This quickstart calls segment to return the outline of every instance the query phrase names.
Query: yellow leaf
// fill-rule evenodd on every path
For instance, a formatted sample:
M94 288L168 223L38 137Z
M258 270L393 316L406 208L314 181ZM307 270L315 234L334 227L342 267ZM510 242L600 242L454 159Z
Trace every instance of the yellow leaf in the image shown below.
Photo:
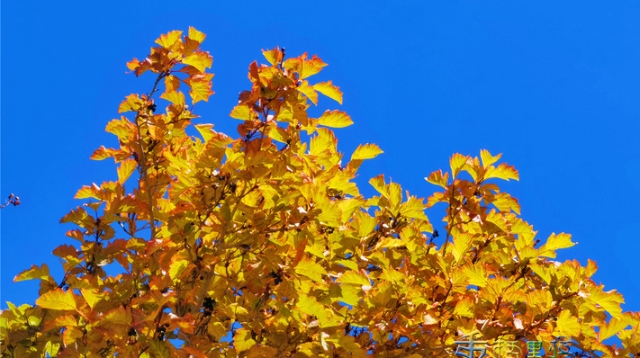
M236 105L230 114L230 117L235 119L244 120L252 120L253 118L252 112L251 108L245 105Z
M312 137L310 140L310 154L315 156L321 155L324 151L328 150L332 152L335 152L337 145L337 140L334 134L331 130L324 128L320 128L316 136Z
M512 166L502 163L497 168L493 166L487 167L484 177L486 179L494 178L498 178L503 179L508 181L510 179L519 180L519 175L517 170Z
M180 36L182 35L182 31L177 30L173 30L166 34L162 34L155 42L161 46L166 49L170 49L176 42L180 41Z
M91 185L93 186L84 186L80 189L78 191L74 197L76 199L80 199L93 198L99 200L100 200L100 188L95 184Z
M121 103L118 109L118 113L122 113L132 111L136 111L140 109L142 107L143 103L142 99L140 99L137 94L132 94L128 96L127 96L125 100Z
M502 154L497 154L499 155L493 156L491 155L488 150L482 149L481 152L481 158L483 167L487 167L492 165L493 164L501 158Z
M48 267L45 263L41 266L43 267L39 267L33 264L31 268L20 273L14 277L14 282L18 282L27 280L36 279L47 280L47 281L51 279Z
M599 333L599 341L602 342L607 339L617 334L631 324L626 319L622 318L621 319L617 318L612 318L609 322L600 328Z
M167 92L163 93L160 97L172 103L173 104L180 106L184 106L185 102L185 98L184 94L180 91L175 91L171 92Z
M300 67L298 68L298 72L300 76L300 79L304 79L320 72L323 67L327 66L327 64L323 62L320 58L315 55L310 59L307 59L307 53L304 53L301 57L302 62Z
M213 58L206 52L199 51L191 54L182 59L182 63L189 65L195 68L200 72L205 72L206 68L211 68L213 62Z
M614 318L620 317L622 313L622 309L620 305L624 302L623 296L614 290L606 292L602 292L602 286L596 287L591 286L589 289L589 294L587 299L596 304L602 307Z
M350 284L362 286L370 286L371 284L370 280L364 276L355 271L347 271L340 276L336 281L343 284Z
M66 346L71 346L76 340L80 338L84 335L83 330L76 326L68 326L65 330L62 337L63 341L64 342Z
M360 296L363 292L361 287L350 285L342 285L341 288L341 297L340 301L352 306L356 306L360 301Z
M251 337L251 330L243 328L239 328L241 329L236 330L234 338L234 346L238 352L242 352L248 350L257 343Z
M190 39L199 43L201 43L205 40L206 36L203 32L198 31L198 30L191 26L189 28L187 37Z
M322 276L327 274L326 270L322 266L318 264L313 260L305 257L298 264L295 268L295 272L300 275L306 276L316 282L322 282Z
M426 206L423 204L422 199L418 199L413 196L409 196L407 201L400 205L400 212L403 216L407 218L411 218L423 220L428 220L427 216L426 216L424 211Z
M332 99L333 99L342 105L343 99L343 94L338 87L332 84L332 81L325 82L321 82L312 86L315 90Z
M179 259L181 260L176 260L174 261L170 264L169 275L172 280L175 280L180 277L181 274L186 270L189 265L189 261L185 259Z
M463 271L465 275L469 278L469 284L481 287L485 287L488 283L486 270L480 263L475 265L471 265L464 267Z
M211 79L213 78L213 74L204 74L202 75L192 76L186 81L190 88L189 94L192 100L193 105L194 104L200 101L208 102L209 97L215 93L212 89L212 84Z
M77 308L75 298L72 291L70 290L65 291L61 289L56 289L50 291L39 297L36 301L36 305L46 309L57 310L76 310Z
M577 244L571 241L571 235L563 233L556 235L554 232L547 240L547 241L539 250L539 255L552 258L556 258L556 250L571 247Z
M302 80L301 84L297 87L297 90L307 96L313 104L317 105L318 97L317 93L314 89L313 87L309 86L308 82L306 80Z
M579 322L577 318L572 316L570 310L563 310L560 314L557 319L557 325L554 331L554 335L565 337L578 337L581 332L581 327Z
M332 111L326 111L318 120L318 124L334 128L344 128L354 123L349 116L344 112L337 110Z
M476 304L473 299L469 297L465 297L456 303L455 308L453 313L462 317L473 318L475 310Z
M454 178L458 176L459 171L463 168L467 161L468 157L458 153L454 153L450 159L450 165L452 173L452 175Z
M202 136L205 142L208 142L216 133L216 132L212 130L213 126L213 124L194 124L195 127Z
M277 46L276 48L269 50L262 50L262 52L265 58L270 64L274 66L279 64L283 59L283 53Z
M99 293L95 290L91 289L80 289L81 293L90 308L94 308L96 304L102 300L105 294Z
M315 297L305 295L301 294L297 303L296 302L296 306L301 312L311 316L316 316L319 320L324 321L326 320L326 313L323 305L318 302Z
M465 254L469 249L473 240L473 236L468 233L461 233L453 237L453 248L452 253L454 256L456 262L460 262L460 260Z
M123 161L117 169L118 177L118 182L123 185L126 181L131 175L137 167L137 162L133 159L128 159L124 161Z
M352 155L350 160L359 160L370 159L374 158L383 152L377 145L373 144L366 144L362 145L359 145Z
M491 202L498 209L503 212L510 212L512 209L515 213L520 214L520 206L516 198L513 197L506 193L499 193L495 195L495 200Z
M432 184L437 185L443 188L446 188L448 184L449 173L444 173L444 176L442 170L438 170L433 172L429 175L430 176L425 178L426 181Z

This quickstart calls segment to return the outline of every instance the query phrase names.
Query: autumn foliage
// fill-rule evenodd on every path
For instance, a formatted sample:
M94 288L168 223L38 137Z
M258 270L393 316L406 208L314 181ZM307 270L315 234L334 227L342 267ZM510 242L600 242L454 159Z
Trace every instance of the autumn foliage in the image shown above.
M498 180L518 179L518 171L484 149L478 157L453 154L448 172L435 171L425 179L439 188L427 201L411 195L380 174L369 181L378 194L364 198L354 180L362 162L383 153L375 144L362 144L347 158L338 151L334 130L353 123L343 110L327 110L317 118L310 117L309 106L318 104L319 93L342 104L342 91L330 81L314 83L309 80L327 65L318 56L285 57L284 48L263 51L267 64L250 63L248 75L252 88L241 93L229 116L240 121L237 139L215 130L213 124L194 124L193 105L212 96L212 56L200 47L206 36L192 27L186 34L177 30L161 36L147 58L126 63L135 76L151 73L156 78L149 93L128 95L117 110L123 115L107 124L106 130L118 137L119 148L99 147L90 158L97 160L114 159L118 179L82 187L75 196L84 202L60 220L75 225L67 234L76 244L61 244L52 253L61 260L65 276L52 278L46 265L34 266L15 277L16 281L40 279L40 290L35 305L10 305L1 315L1 357L446 357L455 355L456 342L473 332L488 343L487 355L499 356L491 345L499 340L517 341L524 352L527 340L548 342L561 336L568 339L575 355L640 356L640 313L622 312L623 297L590 280L597 267L591 260L585 268L576 261L556 262L556 250L574 246L569 234L553 234L541 242L530 224L521 219L519 201L499 189ZM441 202L446 208L443 231L438 235L424 211ZM604 343L616 335L623 346Z

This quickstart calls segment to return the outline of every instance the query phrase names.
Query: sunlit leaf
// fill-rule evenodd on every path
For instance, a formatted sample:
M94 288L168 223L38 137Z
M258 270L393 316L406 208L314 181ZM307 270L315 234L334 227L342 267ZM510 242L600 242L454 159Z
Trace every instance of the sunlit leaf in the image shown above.
M332 111L326 111L318 120L318 124L334 128L344 128L354 123L349 116L344 112L337 110Z
M65 291L61 289L57 289L48 292L41 296L36 300L36 305L37 305L43 308L54 310L76 310L77 308L76 301L73 292L70 290Z

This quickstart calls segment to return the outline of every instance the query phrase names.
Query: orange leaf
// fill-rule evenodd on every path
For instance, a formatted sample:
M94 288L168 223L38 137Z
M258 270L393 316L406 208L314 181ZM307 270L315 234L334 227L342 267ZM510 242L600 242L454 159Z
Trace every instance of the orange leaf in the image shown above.
M180 80L177 76L169 75L165 77L165 82L164 80L165 86L165 92L172 92L177 91L180 85Z
M282 50L280 50L278 46L273 49L269 50L262 50L263 55L270 64L275 66L276 65L280 63L283 59L283 54Z

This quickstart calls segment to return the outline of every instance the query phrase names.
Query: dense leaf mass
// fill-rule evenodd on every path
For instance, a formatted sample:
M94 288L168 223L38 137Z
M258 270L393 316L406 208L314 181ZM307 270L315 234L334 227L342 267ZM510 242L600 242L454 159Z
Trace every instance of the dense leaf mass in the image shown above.
M118 137L119 148L99 147L90 158L115 160L117 180L82 187L75 196L85 202L60 220L76 226L66 234L77 243L60 245L52 253L61 260L65 275L56 281L46 265L34 266L15 277L16 281L40 279L40 293L34 305L9 306L1 315L1 353L3 357L442 357L454 356L458 341L472 333L488 343L486 354L498 357L496 341L513 341L524 353L528 341L550 342L560 337L567 338L575 356L627 356L640 354L640 313L621 312L622 295L594 283L595 262L583 267L576 261L556 262L556 250L574 246L569 234L553 234L540 245L532 226L521 219L519 201L499 189L495 179L518 179L518 171L484 149L478 157L453 154L449 172L435 171L425 179L440 189L424 202L381 175L368 181L378 194L368 198L361 195L354 179L362 162L383 153L375 144L360 145L345 164L333 130L353 124L348 113L330 109L313 119L307 111L321 94L342 104L343 94L331 81L315 83L310 79L327 65L318 56L286 58L284 48L262 51L268 64L249 64L250 89L241 93L229 116L239 120L237 139L213 129L213 124L194 124L193 104L212 96L212 56L199 48L206 35L191 27L186 35L177 30L161 36L147 58L126 64L137 77L150 71L157 79L148 94L131 94L119 105L120 118L108 122L106 130ZM437 203L446 205L445 232L438 235L424 212ZM616 335L623 346L604 343Z

